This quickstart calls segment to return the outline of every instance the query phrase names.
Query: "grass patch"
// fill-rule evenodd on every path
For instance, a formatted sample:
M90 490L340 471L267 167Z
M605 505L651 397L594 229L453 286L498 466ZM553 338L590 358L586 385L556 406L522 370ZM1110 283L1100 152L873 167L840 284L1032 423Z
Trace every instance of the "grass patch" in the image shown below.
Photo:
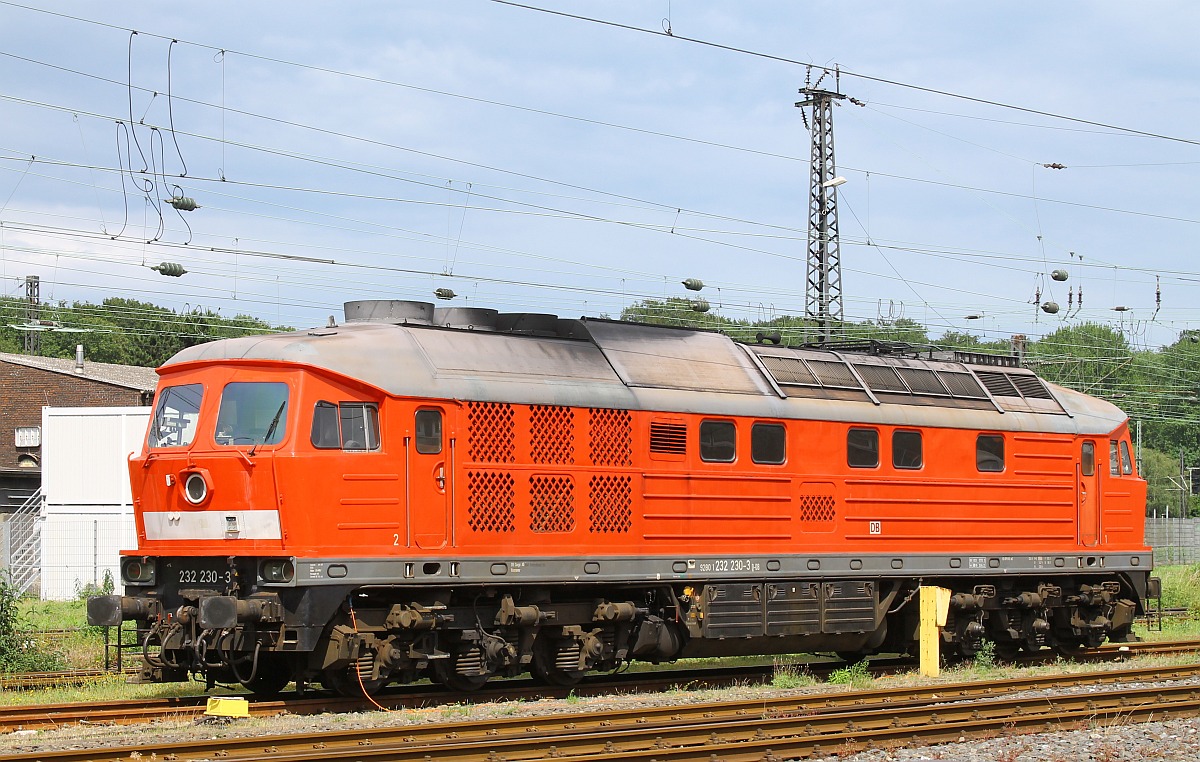
M818 680L809 673L807 665L776 661L774 665L774 672L770 683L771 687L781 689L793 689L809 687L819 684Z
M1184 608L1190 611L1200 613L1200 563L1191 565L1163 566L1154 569L1155 576L1162 578L1163 604L1164 608Z

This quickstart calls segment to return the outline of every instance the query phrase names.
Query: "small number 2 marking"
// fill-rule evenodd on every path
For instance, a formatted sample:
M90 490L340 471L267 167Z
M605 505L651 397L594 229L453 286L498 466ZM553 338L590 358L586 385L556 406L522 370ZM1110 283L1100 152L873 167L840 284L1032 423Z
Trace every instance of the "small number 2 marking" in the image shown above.
M393 546L398 546L399 544L399 538L398 534L393 534Z
M881 525L881 521L869 521L869 533L873 535L880 535L882 530Z

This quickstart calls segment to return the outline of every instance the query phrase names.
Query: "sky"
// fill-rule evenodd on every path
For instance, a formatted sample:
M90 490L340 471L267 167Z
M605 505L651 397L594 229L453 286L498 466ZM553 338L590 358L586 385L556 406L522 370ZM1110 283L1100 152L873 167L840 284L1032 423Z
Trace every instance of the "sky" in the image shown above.
M834 110L842 280L844 315L854 321L917 320L936 338L951 330L1000 339L1019 332L1034 338L1086 320L1111 324L1139 347L1156 347L1200 326L1200 269L1192 245L1200 218L1200 52L1194 44L1200 6L1184 2L865 2L537 0L525 6L487 0L362 2L350 5L304 2L94 3L45 0L36 7L0 1L0 287L7 296L24 296L26 275L40 276L42 301L98 301L114 296L303 328L341 319L343 301L408 298L448 306L613 317L641 299L704 298L715 315L751 321L805 312L810 136L797 101L806 80L851 96ZM163 199L191 197L200 208L176 212ZM178 262L188 273L175 279L150 268ZM683 288L686 277L706 283L699 295ZM455 299L436 300L434 289L451 289Z

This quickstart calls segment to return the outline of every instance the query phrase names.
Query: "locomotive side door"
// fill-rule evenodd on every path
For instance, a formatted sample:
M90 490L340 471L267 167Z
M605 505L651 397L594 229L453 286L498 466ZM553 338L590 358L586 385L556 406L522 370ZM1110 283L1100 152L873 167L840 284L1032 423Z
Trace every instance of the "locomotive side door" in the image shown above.
M1077 541L1084 546L1094 546L1098 543L1100 514L1100 478L1097 458L1099 450L1096 440L1086 440L1081 443L1080 457L1077 467L1078 486L1077 491Z
M452 475L451 444L447 441L445 424L446 412L443 407L425 406L415 410L413 435L406 438L406 472L408 501L407 512L412 538L417 546L424 549L438 549L446 546Z

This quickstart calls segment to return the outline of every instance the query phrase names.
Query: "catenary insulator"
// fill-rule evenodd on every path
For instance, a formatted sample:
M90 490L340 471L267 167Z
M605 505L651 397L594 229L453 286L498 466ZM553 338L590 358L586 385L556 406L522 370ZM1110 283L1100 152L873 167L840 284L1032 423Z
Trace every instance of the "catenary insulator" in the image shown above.
M1052 271L1051 275L1052 279L1056 281L1063 282L1068 280L1069 276L1067 271L1062 269L1057 269Z
M169 262L162 262L159 265L149 268L158 272L163 275L173 277L179 277L187 273L186 269L179 263Z
M695 312L704 313L708 312L710 308L710 305L708 301L703 299L698 299L690 303L691 310Z
M1131 309L1127 306L1122 305L1120 306L1115 306L1111 309L1114 311L1121 312L1129 311Z
M686 289L694 291L699 291L703 289L705 285L702 280L695 278L688 278L682 281L682 284Z
M1045 312L1049 314L1056 314L1060 308L1057 302L1051 301L1047 301L1041 305L1041 309Z
M183 196L176 196L165 200L164 201L176 209L182 211L193 211L201 207L196 202L194 198Z
M454 298L457 296L455 292L448 288L437 288L433 292L437 299L449 300Z

